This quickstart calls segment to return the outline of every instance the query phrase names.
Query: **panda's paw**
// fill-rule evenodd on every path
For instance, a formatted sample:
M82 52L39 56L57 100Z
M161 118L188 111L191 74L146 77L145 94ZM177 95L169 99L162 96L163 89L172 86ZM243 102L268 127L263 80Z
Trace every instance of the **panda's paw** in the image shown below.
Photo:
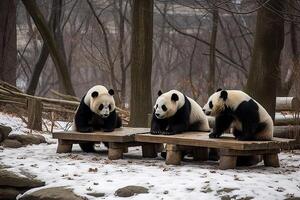
M213 132L212 131L209 135L209 138L218 138L221 137L217 134Z
M93 132L93 127L83 127L85 128L81 128L80 127L79 132Z
M252 137L241 135L235 138L240 141L251 141L256 140Z
M103 132L113 132L115 130L113 129L103 129Z
M173 131L169 132L171 131L166 132L168 131L164 132L161 134L166 135L175 135L177 133Z
M158 135L162 134L162 132L158 130L151 130L150 134L151 133L153 135Z

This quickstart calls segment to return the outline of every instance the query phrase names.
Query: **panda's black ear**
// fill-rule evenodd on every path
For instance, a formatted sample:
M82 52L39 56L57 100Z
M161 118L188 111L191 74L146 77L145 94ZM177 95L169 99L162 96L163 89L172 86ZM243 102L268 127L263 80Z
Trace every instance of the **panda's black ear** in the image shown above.
M94 98L98 96L98 92L96 91L95 91L90 95Z
M222 90L223 89L219 88L215 91L218 92Z
M111 89L107 92L112 96L114 95L114 91L115 90Z
M175 93L173 93L171 97L171 100L176 102L177 100L178 102L179 98L177 94Z
M162 91L160 89L157 94L158 94L159 97L162 93Z
M222 90L220 95L220 99L221 97L225 102L228 96L228 94L226 90Z

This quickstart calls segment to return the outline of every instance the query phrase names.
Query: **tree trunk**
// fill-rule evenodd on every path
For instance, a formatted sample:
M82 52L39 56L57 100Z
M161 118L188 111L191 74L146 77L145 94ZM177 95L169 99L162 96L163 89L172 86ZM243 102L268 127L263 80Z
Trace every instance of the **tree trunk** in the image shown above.
M119 43L120 59L121 77L121 103L122 107L125 107L126 97L126 72L124 51L123 45L125 40L124 36L125 34L125 13L123 15L123 1L121 0L119 0Z
M215 92L215 77L216 59L216 54L215 56L216 50L217 32L219 17L218 12L218 8L214 6L213 10L212 25L212 29L210 41L210 47L209 66L209 72L208 91L209 96Z
M1 0L0 3L0 80L7 82L13 85L16 85L16 73L17 59L16 24L16 5L15 0Z
M295 82L299 77L300 71L300 63L298 42L297 27L297 22L296 24L297 19L296 14L297 16L297 10L294 10L297 6L295 1L289 1L289 6L288 4L287 9L289 14L288 16L290 20L290 41L291 49L292 53L290 54L290 58L292 61L292 67L289 68L285 77L284 80L278 79L277 94L277 96L288 96L289 93Z
M61 0L53 0L52 7L52 9L54 13L54 17L51 25L52 27L53 34L55 39L56 40L59 52L66 64L66 65L68 72L69 73L70 73L69 66L68 67L67 62L65 48L64 43L63 34L61 26L62 21L61 17L62 13L62 7L63 1ZM64 87L63 84L59 84L59 91L62 92L64 91ZM60 77L58 78L62 78L64 77Z
M27 89L27 94L34 95L36 91L39 81L40 76L48 58L49 54L49 50L47 45L44 41L41 51L41 52L37 61L34 67L34 69L30 80L29 85ZM53 8L54 4L54 1L52 4L51 14L50 15L48 24L50 28L54 28L53 27L52 25L55 17L56 9ZM53 31L53 29L50 30ZM30 21L30 18L29 19Z
M277 79L280 77L279 62L281 51L283 47L284 41L284 21L283 17L278 14L283 12L284 6L284 1L273 0L269 1L266 0L260 3L265 4L258 11L257 16L255 37L253 55L251 61L250 68L249 77L247 81L246 92L263 105L274 120L275 115L276 93ZM277 10L276 12L272 10Z
M50 17L48 24L55 37L59 47L60 53L62 55L64 60L66 60L65 49L64 47L63 36L61 28L61 23L62 1L60 0L53 0L51 12ZM46 63L47 59L49 55L49 50L46 43L44 42L39 58L34 68L32 76L27 91L28 94L34 95L39 81L40 75ZM63 92L64 90L64 86L62 80L61 82L62 77L60 75L59 80L59 87L59 91Z
M148 115L152 110L151 83L152 61L152 49L153 27L153 0L133 0L132 27L132 34L131 59L132 63L131 68L131 91L130 110L131 116L130 121L130 125L136 127L147 127Z
M56 69L59 79L63 84L64 90L63 92L70 95L75 96L75 94L71 81L68 69L64 58L61 54L61 51L59 50L59 46L54 38L53 34L52 33L48 27L46 22L42 14L36 4L35 0L22 0L23 3L26 9L31 16L42 37L48 48Z
M26 93L32 95L34 95L36 91L38 84L41 73L44 67L49 55L49 51L47 45L44 43L42 47L42 49L39 57L37 62L34 67L33 73L32 73L28 88L27 89Z

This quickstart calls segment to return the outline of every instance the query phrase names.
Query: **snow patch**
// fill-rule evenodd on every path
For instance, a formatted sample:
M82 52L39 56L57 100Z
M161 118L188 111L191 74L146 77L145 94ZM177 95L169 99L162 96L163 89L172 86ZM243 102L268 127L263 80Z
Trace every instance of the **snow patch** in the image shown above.
M41 144L39 145L30 145L17 149L7 149L0 150L0 164L11 166L7 169L18 173L27 172L33 174L39 179L46 182L46 187L50 187L65 186L73 189L76 194L86 197L91 200L100 199L123 199L118 197L114 196L114 192L119 188L131 185L143 186L149 189L149 193L131 197L130 199L213 199L219 199L223 196L229 195L229 197L237 199L245 197L252 197L255 199L282 199L293 196L300 197L300 151L286 152L281 153L279 157L280 158L281 168L264 167L261 163L257 166L240 168L236 170L219 170L216 162L185 162L180 166L171 166L165 165L164 159L146 159L141 157L141 149L136 147L129 148L129 153L125 154L124 159L113 161L107 159L107 151L103 145L100 146L100 152L92 154L82 153L78 145L73 145L73 153L61 154L56 153L57 144ZM13 133L22 134L28 130L22 120L13 116L4 114L0 114L0 124L11 126L13 129ZM92 192L105 193L105 196L97 198L86 194ZM50 134L42 134L47 136L50 141L51 139ZM29 192L31 192L38 189L34 189ZM37 132L34 134L41 134Z

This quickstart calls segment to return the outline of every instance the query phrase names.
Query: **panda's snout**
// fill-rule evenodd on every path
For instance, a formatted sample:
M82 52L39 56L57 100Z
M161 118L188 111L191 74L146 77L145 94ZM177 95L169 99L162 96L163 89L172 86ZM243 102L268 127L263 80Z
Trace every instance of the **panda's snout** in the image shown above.
M156 117L160 117L160 114L159 113L155 113Z
M204 112L208 117L211 113L211 111L208 111Z

